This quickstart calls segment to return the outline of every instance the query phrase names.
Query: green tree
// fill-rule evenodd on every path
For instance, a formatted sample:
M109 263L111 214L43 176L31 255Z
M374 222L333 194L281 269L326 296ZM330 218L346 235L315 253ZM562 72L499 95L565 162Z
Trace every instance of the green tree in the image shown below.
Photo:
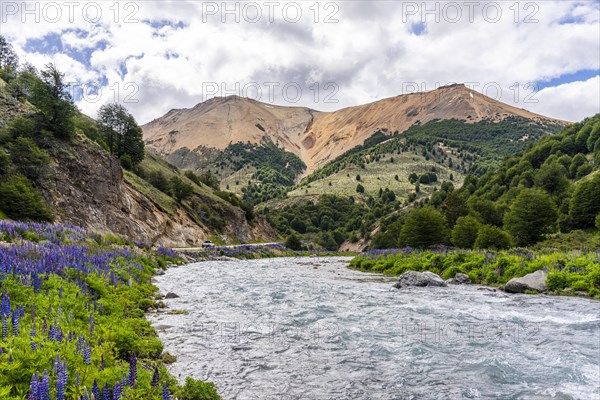
M193 187L189 184L185 182L178 176L172 176L169 182L170 184L171 193L173 197L177 202L181 202L191 197L193 193Z
M114 103L104 105L99 109L98 116L98 121L101 125L101 129L111 153L120 159L125 160L124 164L131 164L132 167L140 163L144 158L144 144L142 136L142 130L137 124L134 117L121 105Z
M442 205L442 210L444 213L448 222L450 228L454 227L456 222L459 217L467 215L469 211L464 197L461 192L455 191L450 191L447 195Z
M304 234L305 233L307 228L305 222L298 218L293 218L290 223L290 227L296 231L302 234Z
M11 161L8 154L4 150L0 148L0 180L4 177L9 174L9 169L11 166Z
M16 71L18 67L19 61L18 57L14 50L12 45L6 40L4 36L0 35L0 69Z
M569 175L571 178L575 178L577 174L577 171L582 165L589 164L586 158L582 153L578 153L573 157L571 162L569 166Z
M595 221L595 225L598 230L600 230L600 213L596 216Z
M356 181L361 181L361 177L358 173L356 176Z
M526 246L537 242L546 234L556 231L557 213L556 207L549 195L544 191L537 189L523 189L516 198L504 218L504 228L511 234L514 239L516 244L520 246Z
M210 171L206 171L199 175L199 177L200 181L206 185L216 190L219 190L220 186L220 182L217 176L211 173L213 172Z
M591 179L587 179L580 181L576 188L571 201L569 214L573 228L588 228L593 226L595 217L600 211L600 174L595 174Z
M545 164L536 172L534 180L535 186L546 190L551 194L556 195L564 192L569 187L569 182L567 178L565 168L557 162L554 162L549 164Z
M167 179L164 174L160 171L149 171L146 177L146 181L156 188L164 193L169 193L169 183Z
M475 248L480 249L498 249L496 250L506 249L510 248L511 244L511 240L510 235L501 229L495 226L487 225L482 225L479 230L475 244Z
M52 221L53 217L52 213L44 203L39 192L34 189L28 179L20 175L14 175L9 177L4 183L0 184L0 209L10 218L17 220L48 221Z
M41 182L47 175L50 158L47 153L38 147L32 140L27 137L18 137L10 146L11 159L14 166L15 165L18 171L29 179L35 182Z
M359 193L364 193L365 191L365 189L363 185L359 184L358 184L356 188L356 192Z
M43 128L53 133L57 138L68 139L72 137L74 133L74 128L73 117L75 114L75 109L70 94L68 93L67 86L64 81L64 74L59 71L54 64L50 63L41 72L41 79L34 84L32 91L31 101L38 109L43 117L42 122Z
M201 182L199 176L194 173L193 171L187 170L184 173L185 176L189 179L195 183L199 186L201 186Z
M479 232L480 222L474 216L463 216L458 218L454 227L451 233L451 242L455 247L469 249L473 248Z
M325 232L321 232L317 235L316 242L318 244L327 250L334 251L338 249L339 247L332 232L330 231L323 231Z
M297 233L293 233L287 237L284 244L286 248L296 251L298 251L302 249L302 245L300 237Z
M503 214L501 210L491 201L479 198L475 196L471 196L467 202L468 206L472 213L478 216L482 221L485 224L497 226L502 226L503 222Z
M434 245L444 243L447 235L447 224L445 216L440 212L430 207L426 207L421 209L414 209L409 212L403 225L400 234L399 242L401 246L408 246L418 248L425 248Z

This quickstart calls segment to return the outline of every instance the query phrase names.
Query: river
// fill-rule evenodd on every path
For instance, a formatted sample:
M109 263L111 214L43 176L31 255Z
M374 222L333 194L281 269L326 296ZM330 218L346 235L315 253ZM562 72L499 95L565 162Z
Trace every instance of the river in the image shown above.
M328 258L285 258L242 261L208 261L169 269L165 275L155 278L162 293L173 292L181 297L168 300L166 311L148 315L169 352L178 358L170 370L181 379L187 376L215 382L223 399L257 400L436 399L600 399L600 303L589 299L506 294L475 286L464 287L391 289L394 279L350 270L346 267L349 258L332 257Z

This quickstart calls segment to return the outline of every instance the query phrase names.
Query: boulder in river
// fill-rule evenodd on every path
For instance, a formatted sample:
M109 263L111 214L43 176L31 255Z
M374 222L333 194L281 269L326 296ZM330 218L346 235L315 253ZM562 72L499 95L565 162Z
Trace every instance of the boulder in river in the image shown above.
M532 273L526 275L520 278L511 278L505 286L505 291L509 293L523 293L527 290L531 290L539 292L543 292L546 291L546 280L547 274L543 270L539 270Z
M454 278L449 279L445 282L449 284L460 285L466 285L471 284L471 281L467 274L461 273L457 273Z
M393 286L398 289L411 286L423 287L426 286L446 286L446 284L442 278L436 274L428 271L424 272L412 271L408 271L401 275L398 282Z
M179 298L179 296L177 294L170 292L165 295L165 299L172 299Z

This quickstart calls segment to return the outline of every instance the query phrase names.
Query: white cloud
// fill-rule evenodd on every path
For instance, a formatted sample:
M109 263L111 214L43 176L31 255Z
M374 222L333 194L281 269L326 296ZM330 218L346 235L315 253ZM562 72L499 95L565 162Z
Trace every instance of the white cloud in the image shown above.
M556 118L562 119L568 121L576 122L600 112L600 76L596 76L585 81L579 81L543 89L538 92L535 97L539 100L537 104L531 104L530 110L543 115L551 115Z
M243 17L253 17L254 13L241 14L241 23L234 23L231 15L205 13L214 6L222 7L223 2L120 2L118 17L112 2L102 3L102 18L96 25L89 22L92 11L88 8L87 21L82 13L85 3L75 10L73 23L69 23L67 12L58 23L20 23L21 15L9 16L1 32L13 40L21 57L39 67L54 58L67 74L84 82L104 77L109 81L102 93L102 101L112 100L117 92L122 100L129 91L123 87L132 83L139 88L138 102L125 104L140 122L144 123L163 114L172 108L189 107L204 99L203 88L211 82L230 89L256 81L263 89L262 101L267 101L268 82L301 84L303 96L297 104L323 110L330 110L400 94L405 83L415 82L425 89L433 89L437 83L461 82L496 83L503 87L502 100L523 107L522 98L515 99L509 87L515 82L547 80L584 69L600 69L600 40L599 7L597 2L537 2L505 3L482 1L473 9L474 20L469 22L469 8L461 8L462 16L457 22L449 22L455 15L447 8L448 2L428 2L424 9L421 2L364 1L347 2L320 1L317 16L313 2L296 3L302 5L302 17L298 23L290 23L294 8L282 3L274 9L274 23L267 23L269 7L259 0L263 17L258 23L248 23ZM577 87L588 88L594 83L590 80L580 84L574 83L553 88L552 99L546 98L549 88L539 93L540 103L527 108L558 118L577 120L595 104L585 93L575 97ZM24 52L27 39L40 38L49 33L59 33L70 48L81 50L105 40L109 45L93 52L89 68L68 56L52 56ZM325 103L322 89L317 103L310 86L315 79L338 84L337 103ZM102 102L78 104L84 111L93 115ZM425 33L418 37L412 31L413 24L425 20ZM490 22L496 4L502 4L502 15L497 22ZM286 104L280 87L275 92L275 103ZM323 23L326 17L340 21L336 23ZM127 15L137 20L137 24L126 21ZM524 23L526 17L538 20L534 23ZM563 100L574 105L558 107ZM248 3L238 3L241 12ZM229 23L221 23L221 17L226 17ZM153 26L141 21L154 21ZM229 2L230 9L237 3Z

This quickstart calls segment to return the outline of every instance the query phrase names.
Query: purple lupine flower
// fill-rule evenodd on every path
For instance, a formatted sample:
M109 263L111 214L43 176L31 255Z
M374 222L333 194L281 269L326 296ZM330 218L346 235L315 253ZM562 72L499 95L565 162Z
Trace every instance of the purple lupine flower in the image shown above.
M106 383L103 389L102 394L102 400L112 400L110 399L111 395L111 390L108 384L109 383Z
M94 330L94 320L93 313L91 313L89 317L90 331L90 336L93 336Z
M19 330L19 325L20 319L19 314L16 309L14 313L13 312L12 320L13 336L16 337L18 336Z
M90 346L86 344L83 350L83 360L85 365L90 365L91 363L91 350Z
M84 391L83 400L90 400L89 394L87 388L88 387L84 387Z
M37 349L37 345L32 338L31 340L30 338L30 347L32 351L38 350Z
M127 386L127 378L124 372L122 372L121 383L121 387L124 388Z
M35 320L34 322L33 320L30 332L30 336L31 338L35 338L37 335Z
M44 373L39 391L39 400L51 400L50 395L50 386L48 372L49 371L45 370Z
M157 387L158 386L160 377L158 368L156 367L155 367L152 378L151 382L151 386L153 387Z
M163 382L162 387L162 396L163 400L171 400L171 395L170 391L165 382Z
M38 379L37 374L34 373L31 380L30 385L29 393L27 399L28 400L36 400L38 397Z
M133 352L132 354L129 363L130 369L129 367L128 386L129 386L133 387L137 379L137 360L136 356Z
M100 399L100 391L96 380L95 378L93 384L92 389L92 393L95 399L98 400Z
M101 362L98 370L101 371L103 371L105 367L103 354L101 357Z
M2 317L2 324L1 322L2 328L2 338L3 340L7 338L8 336L9 327L8 325L8 321L6 318Z
M80 386L80 375L78 371L76 372L75 381L75 386L78 387Z
M114 387L113 394L113 400L121 400L121 395L122 391L121 384L118 382L117 382Z
M80 335L78 338L76 345L76 351L77 353L83 351L84 347L85 344L83 335Z
M0 317L7 318L9 317L11 313L11 309L10 300L8 294L4 290L1 297L0 316Z
M60 361L57 364L56 393L56 400L65 400L65 388L67 381L65 373L63 372L63 368Z

